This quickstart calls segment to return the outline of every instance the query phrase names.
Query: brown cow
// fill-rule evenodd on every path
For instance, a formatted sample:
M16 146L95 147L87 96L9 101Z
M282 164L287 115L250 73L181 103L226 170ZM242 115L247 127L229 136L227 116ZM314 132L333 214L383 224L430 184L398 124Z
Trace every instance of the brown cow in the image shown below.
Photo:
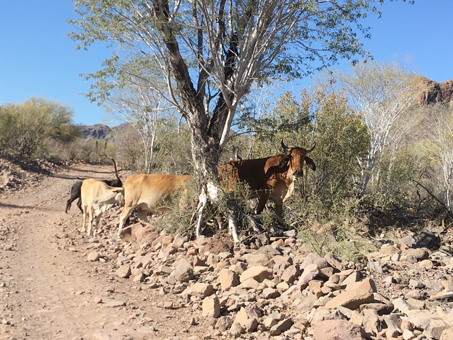
M286 153L265 158L234 161L219 166L219 176L223 185L226 189L232 191L237 179L248 184L251 190L251 198L259 198L256 213L261 213L264 208L267 201L270 200L274 202L276 214L281 217L283 210L283 203L291 196L294 189L295 180L303 175L303 166L305 161L315 171L316 166L312 159L307 156L314 148L306 149L298 147L294 147L288 148L282 141L281 144Z
M175 192L179 189L183 187L188 180L192 180L192 176L188 175L154 174L138 174L136 175L132 175L127 178L123 186L125 203L124 208L120 216L118 235L119 238L126 220L130 215L133 209L137 207L138 213L138 217L148 223L147 216L148 211L154 212L158 204L167 199Z

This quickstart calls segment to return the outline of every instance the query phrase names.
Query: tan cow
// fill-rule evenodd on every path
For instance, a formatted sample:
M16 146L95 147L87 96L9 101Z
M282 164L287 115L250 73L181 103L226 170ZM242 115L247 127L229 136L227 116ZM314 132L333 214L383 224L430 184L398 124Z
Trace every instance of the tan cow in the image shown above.
M87 234L91 235L91 228L94 220L94 229L93 236L96 236L97 228L101 217L104 212L115 205L122 205L124 200L123 193L123 188L112 187L101 181L90 178L83 181L80 189L81 195L81 203L83 215L82 233L87 229ZM86 228L87 223L88 223L88 227Z
M123 210L120 216L118 235L119 238L126 220L130 215L133 209L138 209L138 217L148 223L147 216L148 211L155 212L158 205L168 198L179 189L183 187L187 181L191 181L193 177L189 175L154 174L139 174L135 175L132 175L127 178L123 185L125 202Z

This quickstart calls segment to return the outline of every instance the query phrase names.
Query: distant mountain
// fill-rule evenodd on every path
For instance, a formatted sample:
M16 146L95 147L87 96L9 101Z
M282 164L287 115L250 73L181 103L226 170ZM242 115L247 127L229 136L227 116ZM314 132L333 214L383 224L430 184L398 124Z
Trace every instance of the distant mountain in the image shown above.
M113 141L113 134L115 131L119 131L124 129L130 124L126 123L116 126L112 127L112 128L104 124L98 124L86 126L81 126L83 138L90 139L90 138L94 139L98 139L105 140L110 142Z
M109 126L102 124L94 124L96 125L86 126L82 126L82 131L83 137L87 138L102 139L107 139L111 138L111 134L112 130Z

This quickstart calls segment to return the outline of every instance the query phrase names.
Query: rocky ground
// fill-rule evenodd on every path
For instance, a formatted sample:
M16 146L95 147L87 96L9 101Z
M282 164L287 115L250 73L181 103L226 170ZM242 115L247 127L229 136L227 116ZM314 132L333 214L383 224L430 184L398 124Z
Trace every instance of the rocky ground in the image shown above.
M78 177L114 178L111 166L75 165L58 169L50 168L40 174L22 170L4 160L0 160L3 181L0 187L0 339L316 339L453 339L453 315L452 311L453 281L451 274L453 266L451 238L446 234L402 231L390 238L365 240L376 248L361 264L343 263L330 254L320 256L314 253L294 231L271 237L259 236L256 242L234 245L226 238L215 237L190 240L182 236L159 233L151 227L135 223L125 230L122 241L116 241L116 230L119 208L110 210L103 219L103 232L95 239L80 233L81 215L76 206L66 216L64 209L71 185Z

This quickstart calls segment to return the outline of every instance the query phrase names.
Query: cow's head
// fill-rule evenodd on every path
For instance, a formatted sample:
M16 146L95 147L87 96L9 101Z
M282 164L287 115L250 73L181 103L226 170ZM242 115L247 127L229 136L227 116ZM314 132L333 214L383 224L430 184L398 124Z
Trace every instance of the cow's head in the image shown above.
M285 156L280 162L279 166L282 167L288 166L288 170L290 174L294 175L296 177L303 177L303 167L305 161L312 170L316 170L316 166L313 160L307 156L314 148L316 144L315 144L308 150L303 148L297 147L292 147L290 148L286 146L282 139L281 143L283 150L284 148Z

